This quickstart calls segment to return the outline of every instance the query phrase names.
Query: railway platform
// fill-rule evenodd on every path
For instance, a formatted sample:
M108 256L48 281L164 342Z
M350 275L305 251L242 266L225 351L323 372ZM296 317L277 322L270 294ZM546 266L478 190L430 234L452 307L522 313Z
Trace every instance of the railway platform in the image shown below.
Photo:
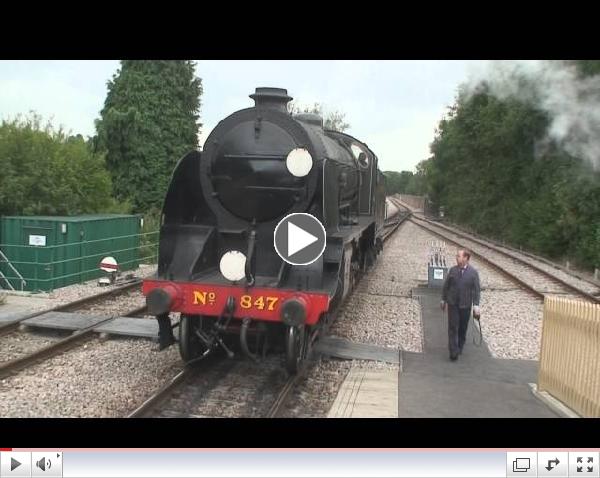
M560 416L534 395L529 384L537 382L538 361L528 360L495 359L485 345L485 336L479 346L474 344L475 327L470 322L466 343L462 354L456 362L450 362L447 341L447 318L440 308L440 289L419 287L413 290L413 296L419 298L421 304L423 336L423 353L401 351L399 371L377 371L352 369L341 388L328 416L334 418L380 418L396 416L402 418L524 418L556 418ZM397 402L393 403L392 397L397 397Z
M399 417L469 417L520 418L524 417L541 418L559 417L556 413L533 395L529 385L537 381L537 361L500 359L494 358L485 344L485 337L480 346L473 344L475 328L470 322L466 343L462 354L456 362L450 362L447 344L447 319L439 307L440 299L440 289L421 287L414 290L413 295L420 297L424 341L423 354L403 352L399 382L399 400L398 407ZM481 320L485 323L485 315Z

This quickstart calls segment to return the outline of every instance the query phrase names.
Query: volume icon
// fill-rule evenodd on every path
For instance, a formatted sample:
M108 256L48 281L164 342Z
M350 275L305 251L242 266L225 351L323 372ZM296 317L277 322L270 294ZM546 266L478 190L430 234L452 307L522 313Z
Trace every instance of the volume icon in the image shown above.
M36 467L42 469L40 470L44 471L51 468L51 460L44 457L41 458L41 459L36 462Z

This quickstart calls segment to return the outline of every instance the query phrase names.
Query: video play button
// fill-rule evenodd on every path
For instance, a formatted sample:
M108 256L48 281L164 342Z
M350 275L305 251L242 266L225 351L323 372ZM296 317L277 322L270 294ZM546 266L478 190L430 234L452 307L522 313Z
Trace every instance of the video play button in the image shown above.
M282 259L288 263L294 265L308 265L315 261L323 254L326 244L326 233L324 228L320 221L310 214L304 213L295 213L287 216L279 222L274 232L274 242L275 250Z
M2 451L0 454L0 475L2 478L7 477L22 478L20 477L29 478L32 476L31 469L32 462L31 458L32 454L31 452L12 452Z

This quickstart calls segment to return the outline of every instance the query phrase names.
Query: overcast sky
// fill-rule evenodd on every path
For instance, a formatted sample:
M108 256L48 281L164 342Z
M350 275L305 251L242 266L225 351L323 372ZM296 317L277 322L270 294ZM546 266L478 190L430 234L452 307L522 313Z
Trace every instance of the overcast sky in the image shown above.
M197 60L197 74L203 81L204 93L202 97L200 144L219 120L239 109L252 106L254 102L248 97L258 85L286 88L289 95L302 104L323 103L325 111L338 110L346 112L346 120L351 126L348 132L370 146L380 159L380 167L385 170L412 170L420 160L427 158L436 125L455 97L458 85L475 69L479 69L484 62L455 60L390 61L328 60L315 61ZM5 119L34 110L45 118L52 118L55 125L62 124L67 130L87 136L94 134L94 121L98 116L106 95L106 83L119 66L119 61L16 61L0 60L0 117Z

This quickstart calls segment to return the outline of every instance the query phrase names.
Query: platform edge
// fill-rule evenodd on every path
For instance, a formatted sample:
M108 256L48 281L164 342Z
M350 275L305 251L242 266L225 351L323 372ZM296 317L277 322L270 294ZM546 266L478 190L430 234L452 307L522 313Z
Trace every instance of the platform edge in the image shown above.
M568 407L563 403L557 399L547 392L538 390L537 384L533 383L528 383L529 386L533 395L537 398L544 403L555 412L564 418L582 418L581 416Z

